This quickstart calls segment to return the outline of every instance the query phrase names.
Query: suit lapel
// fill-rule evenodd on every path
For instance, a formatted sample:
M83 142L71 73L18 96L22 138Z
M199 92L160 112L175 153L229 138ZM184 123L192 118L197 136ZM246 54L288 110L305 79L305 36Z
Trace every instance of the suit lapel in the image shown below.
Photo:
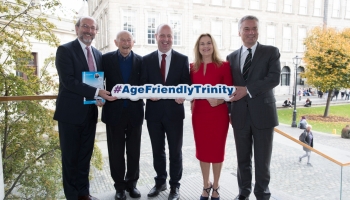
M89 71L88 64L82 48L77 38L74 42L74 46L73 44L75 51L75 53L76 51L79 59L80 60L81 60L83 68L83 71Z
M95 61L96 65L96 69L98 72L101 68L100 63L100 57L96 55L99 55L97 51L98 51L98 50L91 46L91 47Z
M152 66L154 70L153 70L157 75L158 79L161 80L163 80L162 75L160 71L160 66L158 54L158 51L155 51L152 55L152 59L154 63L153 62ZM163 81L159 81L161 82Z
M130 83L134 83L133 82L134 77L138 77L133 75L136 74L138 64L138 60L135 54L132 52L133 54L132 66L131 73L130 77L128 81L129 85Z
M171 52L171 59L168 72L166 79L165 84L167 83L169 78L174 76L171 76L175 73L176 69L176 65L175 61L177 60L176 57L177 57L177 53L173 50Z
M257 45L253 58L252 57L252 61L251 66L249 70L248 77L251 75L252 71L254 71L255 66L257 66L263 51L261 50L261 46L258 42Z
M117 74L118 78L120 81L120 82L124 83L124 81L121 73L118 57L118 50L116 51L112 54L111 62L112 60L112 70L113 68L112 72Z

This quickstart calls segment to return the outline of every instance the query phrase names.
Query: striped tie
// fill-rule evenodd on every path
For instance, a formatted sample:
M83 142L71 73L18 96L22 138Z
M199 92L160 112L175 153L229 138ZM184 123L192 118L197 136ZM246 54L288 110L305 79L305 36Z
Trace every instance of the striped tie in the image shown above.
M243 68L243 72L242 72L244 80L246 81L248 77L249 69L251 65L252 61L252 56L251 49L249 48L247 49L249 52L245 60Z

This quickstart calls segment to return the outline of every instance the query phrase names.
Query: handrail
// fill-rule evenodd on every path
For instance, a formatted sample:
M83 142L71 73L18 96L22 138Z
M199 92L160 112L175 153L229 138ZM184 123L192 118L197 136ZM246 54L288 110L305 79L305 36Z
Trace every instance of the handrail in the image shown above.
M0 98L0 102L9 101L15 101L32 100L41 100L52 99L56 99L57 97L57 95L34 95L30 96L1 96Z
M282 131L277 128L274 128L274 131L293 141L312 151L329 160L334 163L335 163L340 166L350 166L350 162L346 163L343 163L334 159L331 157L315 149L304 143L293 137Z
M340 166L350 166L350 162L346 163L341 163L343 162L338 161L331 157L315 149L293 137L282 131L277 128L274 128L274 131L293 141L314 152L336 164ZM32 100L37 100L56 99L57 97L57 95L36 95L34 96L1 96L0 98L0 102L9 101L13 101Z

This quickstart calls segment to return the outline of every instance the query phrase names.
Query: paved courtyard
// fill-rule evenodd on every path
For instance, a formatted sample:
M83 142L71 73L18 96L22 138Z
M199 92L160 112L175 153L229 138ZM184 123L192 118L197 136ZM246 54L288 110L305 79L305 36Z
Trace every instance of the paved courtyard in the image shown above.
M304 152L301 146L275 132L272 160L271 165L271 179L270 188L272 195L272 199L285 200L333 199L340 199L341 194L343 200L350 200L350 166L341 168L340 166L314 153L311 154L311 160L312 166L307 166L305 158L301 163L297 160ZM184 124L183 157L183 174L180 191L182 200L198 200L202 189L202 181L199 163L195 156L195 150L194 141L192 133L191 114L188 101L185 103L186 117ZM103 124L99 124L98 144L103 153L104 159L103 171L92 169L94 178L90 183L91 193L100 199L105 200L114 199L115 192L109 170L108 154ZM228 135L226 146L226 154L220 182L220 194L222 200L232 200L238 194L238 190L236 178L236 168L237 170L235 145L232 128L230 128ZM140 177L137 188L141 191L142 199L147 199L147 193L153 187L155 174L152 162L152 154L151 145L146 125L144 122L142 136L140 167ZM343 139L338 136L324 133L314 132L314 148L342 162L350 162L350 140ZM302 130L281 124L277 128L296 138L299 136ZM167 199L169 188L156 198L148 198L151 199ZM286 97L282 96L277 98L280 105ZM326 100L316 99L313 101L321 104ZM215 146L208 144L208 148L215 148ZM256 199L252 193L250 199ZM342 183L342 195L340 191ZM303 101L297 104L302 104Z

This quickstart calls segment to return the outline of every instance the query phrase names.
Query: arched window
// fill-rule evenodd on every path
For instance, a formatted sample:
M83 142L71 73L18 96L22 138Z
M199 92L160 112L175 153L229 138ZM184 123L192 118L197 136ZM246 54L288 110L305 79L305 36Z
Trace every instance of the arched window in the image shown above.
M281 74L281 86L289 86L290 84L290 68L288 66L284 66L282 69Z
M300 85L304 85L304 81L301 79L300 74L301 73L305 72L304 71L304 67L299 66L297 69L297 84Z

